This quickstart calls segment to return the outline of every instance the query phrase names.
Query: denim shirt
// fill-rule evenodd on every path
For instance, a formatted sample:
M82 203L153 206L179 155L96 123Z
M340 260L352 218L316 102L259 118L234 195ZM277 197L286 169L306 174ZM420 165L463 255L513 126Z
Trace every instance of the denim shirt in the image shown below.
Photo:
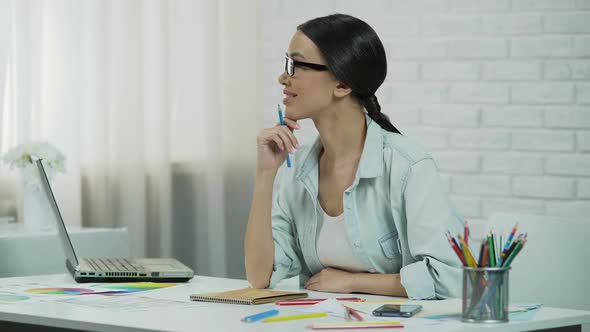
M462 217L453 205L444 189L433 158L413 141L405 136L383 130L377 123L366 117L367 131L363 150L355 178L351 186L343 193L344 219L349 241L357 258L372 267L368 272L383 273L400 273L401 281L410 299L430 299L460 297L461 265L444 235L449 229L454 235L461 231L463 224ZM318 184L319 180L318 159L322 146L319 137L312 146L302 147L295 155L292 169L283 165L278 174L279 187L273 200L272 215L272 234L275 248L273 269L269 287L274 287L280 280L299 275L303 281L325 268L317 256L316 243L319 222L323 216L318 200Z

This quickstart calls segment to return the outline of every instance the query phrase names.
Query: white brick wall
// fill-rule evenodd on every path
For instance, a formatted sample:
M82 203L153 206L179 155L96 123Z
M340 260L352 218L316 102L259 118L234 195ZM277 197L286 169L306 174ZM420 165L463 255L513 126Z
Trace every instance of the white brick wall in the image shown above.
M578 152L589 153L590 153L590 131L581 131L577 133L577 140Z
M267 104L262 116L265 126L276 123L275 106L281 96L281 89L276 83L283 66L283 56L296 25L314 17L336 12L346 13L362 18L374 27L384 43L388 57L388 76L378 95L384 111L404 134L413 138L431 151L439 166L445 187L464 215L469 218L484 219L497 212L519 212L556 215L590 215L590 1L584 0L337 0L324 1L300 0L295 6L288 0L263 0L264 13L262 27L264 51L263 90ZM299 138L305 142L310 142L317 133L310 122L306 122Z

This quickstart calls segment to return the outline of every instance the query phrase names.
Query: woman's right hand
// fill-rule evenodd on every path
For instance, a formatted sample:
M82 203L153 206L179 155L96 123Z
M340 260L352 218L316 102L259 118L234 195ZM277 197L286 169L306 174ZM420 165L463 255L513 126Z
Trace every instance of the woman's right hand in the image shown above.
M275 127L263 129L257 136L257 145L258 157L257 166L259 170L270 170L277 171L280 166L284 163L288 153L294 153L296 149L300 148L298 141L293 132L296 129L301 129L297 122L284 117L284 125L277 124Z

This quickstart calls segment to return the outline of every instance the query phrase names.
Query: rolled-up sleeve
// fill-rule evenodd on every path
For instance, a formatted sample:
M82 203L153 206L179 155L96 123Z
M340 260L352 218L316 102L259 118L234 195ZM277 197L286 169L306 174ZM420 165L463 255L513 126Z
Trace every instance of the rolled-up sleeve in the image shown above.
M270 280L269 287L273 288L277 283L283 279L292 277L298 275L301 271L301 253L296 238L293 217L283 208L286 206L282 199L284 195L279 189L273 202L272 213L272 235L274 243L274 265Z
M402 283L410 299L427 299L460 297L461 267L459 259L455 256L444 235L448 229L455 234L461 230L463 223L462 217L452 203L444 188L434 160L430 158L424 158L412 164L407 174L403 196L405 204L406 226L407 231L405 235L406 245L409 250L410 258L403 262L403 266L400 271Z

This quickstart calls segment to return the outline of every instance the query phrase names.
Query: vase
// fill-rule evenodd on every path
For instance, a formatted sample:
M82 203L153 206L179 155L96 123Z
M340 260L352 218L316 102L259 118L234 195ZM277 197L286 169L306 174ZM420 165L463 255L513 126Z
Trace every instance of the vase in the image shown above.
M34 184L28 183L24 183L23 200L23 218L24 228L29 231L46 231L55 229L54 215L51 209L48 198L41 187L41 183Z

